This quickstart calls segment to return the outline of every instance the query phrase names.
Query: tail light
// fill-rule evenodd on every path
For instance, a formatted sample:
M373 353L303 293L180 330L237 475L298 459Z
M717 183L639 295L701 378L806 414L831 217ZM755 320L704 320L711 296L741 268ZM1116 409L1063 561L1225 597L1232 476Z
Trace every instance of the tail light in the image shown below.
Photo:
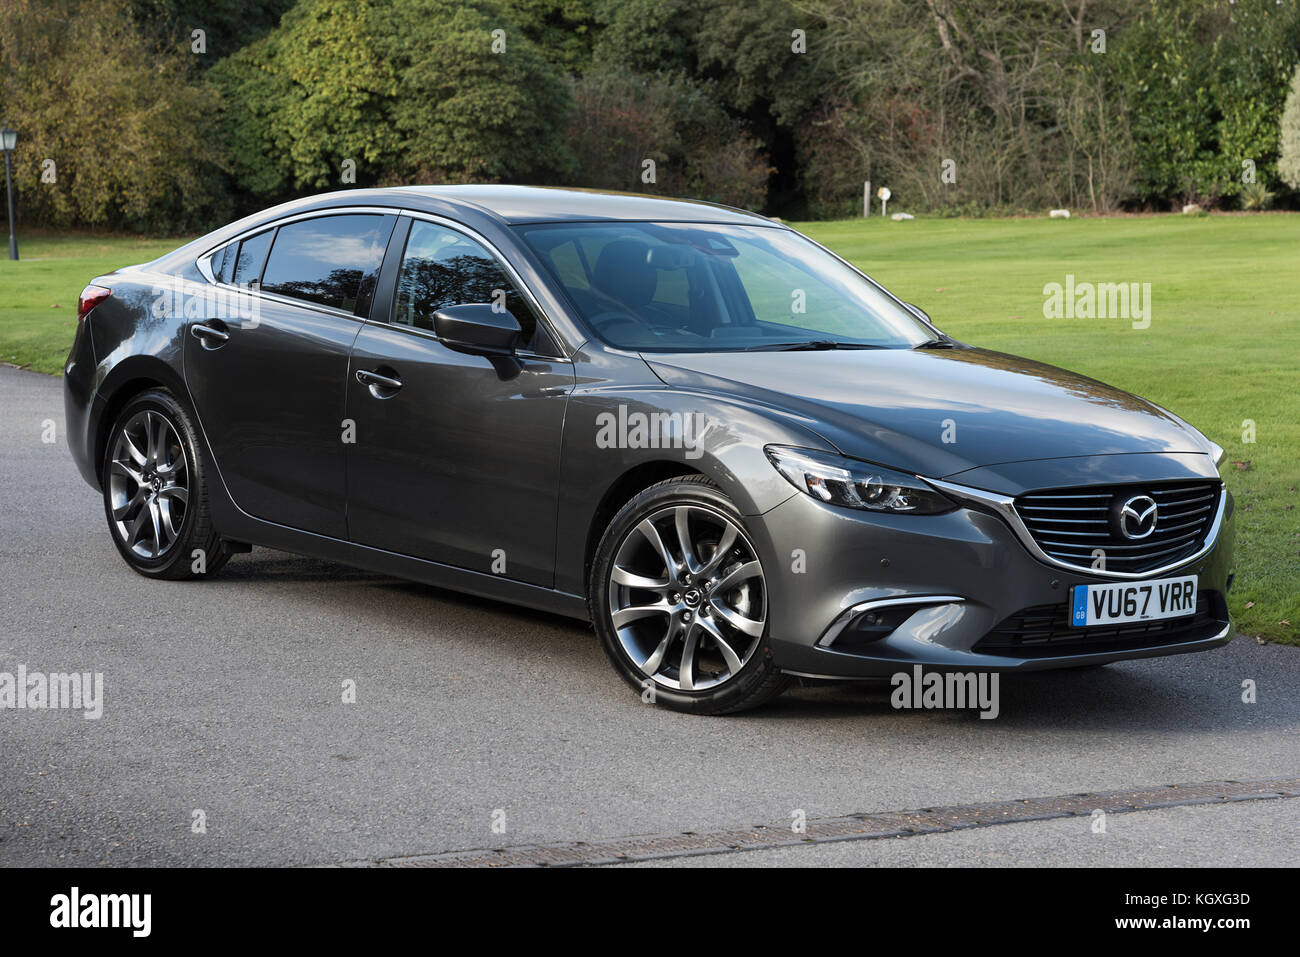
M77 319L79 324L92 309L111 295L111 289L89 283L82 291L79 298L77 312Z

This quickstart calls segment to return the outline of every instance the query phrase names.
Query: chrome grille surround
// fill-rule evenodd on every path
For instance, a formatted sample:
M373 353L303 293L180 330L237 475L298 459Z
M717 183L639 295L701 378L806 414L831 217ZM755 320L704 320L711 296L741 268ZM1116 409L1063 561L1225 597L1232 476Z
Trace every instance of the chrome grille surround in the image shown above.
M1180 568L1206 555L1217 544L1227 502L1227 490L1220 479L1182 480L1075 487L1063 489L1037 490L1014 497L928 478L928 483L951 497L993 510L1003 518L1034 557L1048 564L1100 578L1125 579L1147 578ZM1152 547L1156 534L1140 543L1131 543L1106 528L1108 545L1093 545L1085 553L1055 545L1042 545L1019 509L1019 503L1032 505L1043 498L1090 495L1103 496L1089 501L1108 508L1117 496L1152 494L1158 491L1166 492L1174 518L1184 511L1177 505L1182 497L1175 491L1191 487L1201 494L1210 493L1211 508L1199 534L1187 540L1186 548L1178 542L1178 550L1167 554L1147 554L1152 564L1145 564L1137 571L1124 562L1125 567L1118 567L1112 555L1123 554L1125 544L1136 544L1153 552L1163 551ZM1104 548L1108 558L1106 569L1092 567L1092 547ZM1064 536L1056 538L1045 538L1047 542L1067 541L1078 536ZM1045 523L1035 522L1041 532ZM1065 523L1059 522L1053 527L1067 527ZM1162 519L1157 516L1157 529Z
M1097 553L1103 555L1105 570L1148 574L1154 569L1183 562L1201 550L1218 511L1222 483L1201 481L1165 484L1097 486L1026 493L1016 498L1016 511L1041 550L1055 560L1069 566L1091 571ZM1154 499L1157 510L1153 528L1140 537L1123 535L1113 516L1125 501Z

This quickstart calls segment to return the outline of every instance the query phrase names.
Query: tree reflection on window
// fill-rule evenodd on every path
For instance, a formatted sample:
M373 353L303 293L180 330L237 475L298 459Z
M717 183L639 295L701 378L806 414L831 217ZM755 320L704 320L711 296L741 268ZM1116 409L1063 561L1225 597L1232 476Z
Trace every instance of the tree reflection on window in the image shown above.
M433 224L420 222L413 224L400 272L393 318L396 322L432 331L434 312L447 307L475 303L493 304L509 312L519 322L522 332L521 342L526 350L536 351L538 334L536 319L530 307L503 269L486 249L461 234Z

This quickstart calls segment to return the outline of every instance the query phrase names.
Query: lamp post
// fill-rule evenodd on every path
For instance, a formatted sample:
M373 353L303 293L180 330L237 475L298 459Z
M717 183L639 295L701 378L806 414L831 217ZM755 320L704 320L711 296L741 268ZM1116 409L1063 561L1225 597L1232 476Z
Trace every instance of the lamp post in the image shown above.
M0 148L4 151L8 207L9 237L9 260L19 260L16 238L15 207L12 179L11 154L16 145L18 133L5 123L3 129L0 129Z

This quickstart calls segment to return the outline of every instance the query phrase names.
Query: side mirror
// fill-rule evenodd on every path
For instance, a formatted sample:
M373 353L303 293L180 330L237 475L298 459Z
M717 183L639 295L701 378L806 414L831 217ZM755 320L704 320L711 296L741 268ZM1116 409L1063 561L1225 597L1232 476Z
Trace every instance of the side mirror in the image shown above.
M907 308L915 315L927 323L933 326L933 321L927 313L917 305L910 303L906 303Z
M476 303L453 306L436 311L433 318L434 332L447 346L463 351L478 353L510 354L517 348L521 334L521 328L516 318L507 311L497 312L493 305L485 303Z

